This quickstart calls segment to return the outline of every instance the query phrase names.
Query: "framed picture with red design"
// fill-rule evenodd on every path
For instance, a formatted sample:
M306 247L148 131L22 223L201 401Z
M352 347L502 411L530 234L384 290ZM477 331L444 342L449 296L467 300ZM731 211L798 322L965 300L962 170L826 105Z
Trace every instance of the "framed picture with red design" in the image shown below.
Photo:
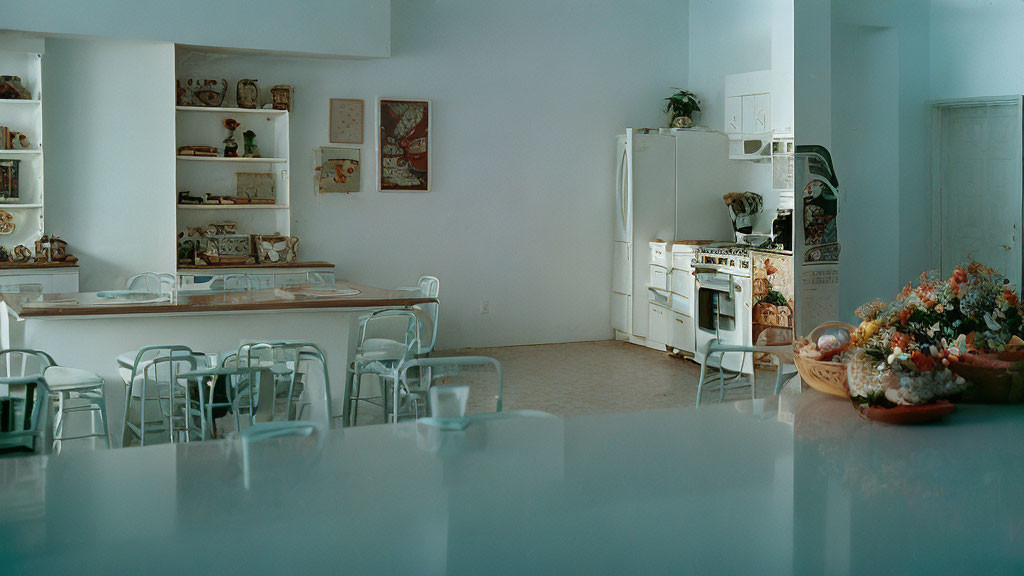
M414 191L429 192L431 183L431 144L430 140L431 118L431 104L429 100L414 100L380 99L377 106L377 178L378 190L385 192Z

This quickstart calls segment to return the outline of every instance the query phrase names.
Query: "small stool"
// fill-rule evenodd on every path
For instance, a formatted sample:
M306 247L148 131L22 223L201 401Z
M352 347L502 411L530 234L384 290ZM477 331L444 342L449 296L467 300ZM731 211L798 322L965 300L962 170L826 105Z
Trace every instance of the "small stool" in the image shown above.
M46 368L43 374L52 396L57 398L57 409L53 428L54 446L59 453L63 441L93 437L103 437L110 449L110 440L108 432L104 390L104 381L100 376L84 370L59 366L51 366ZM72 437L65 437L63 431L65 415L75 412L99 412L103 433L94 432ZM93 430L95 430L95 420L93 419Z

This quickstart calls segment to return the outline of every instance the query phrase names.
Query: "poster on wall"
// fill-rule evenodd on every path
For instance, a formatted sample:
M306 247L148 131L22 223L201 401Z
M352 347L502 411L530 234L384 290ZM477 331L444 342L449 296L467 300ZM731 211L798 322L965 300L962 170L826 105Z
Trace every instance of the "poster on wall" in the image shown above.
M315 180L317 192L321 194L330 193L356 193L361 191L360 149L351 148L329 147L321 147L315 150L316 176Z
M377 151L378 155L377 178L379 191L430 191L431 176L430 161L430 129L431 117L430 102L426 100L393 100L381 99L378 103L378 120Z
M337 143L361 144L364 140L363 129L364 101L356 99L341 99L331 98L330 103L330 142Z
M757 346L772 346L792 343L794 323L794 297L793 264L792 255L756 250L751 252L753 263L752 290L753 309L752 318L752 343Z

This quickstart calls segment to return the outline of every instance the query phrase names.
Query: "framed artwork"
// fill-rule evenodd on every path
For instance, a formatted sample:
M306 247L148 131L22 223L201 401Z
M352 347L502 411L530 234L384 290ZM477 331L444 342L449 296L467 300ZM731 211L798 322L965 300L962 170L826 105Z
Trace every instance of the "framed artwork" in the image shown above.
M430 139L431 105L429 100L396 100L382 99L378 101L377 120L378 129L377 140L377 182L379 191L430 191L431 178L430 159Z
M275 173L236 173L236 193L234 199L236 203L269 204L274 204L276 200Z
M363 131L364 101L356 99L330 99L330 143L352 143L359 144L363 143Z
M317 177L315 178L318 193L352 193L361 191L360 149L352 148L328 147L321 147L315 151Z
M19 176L20 160L16 159L9 160L5 159L0 161L0 202L5 203L10 203L17 202L19 198Z

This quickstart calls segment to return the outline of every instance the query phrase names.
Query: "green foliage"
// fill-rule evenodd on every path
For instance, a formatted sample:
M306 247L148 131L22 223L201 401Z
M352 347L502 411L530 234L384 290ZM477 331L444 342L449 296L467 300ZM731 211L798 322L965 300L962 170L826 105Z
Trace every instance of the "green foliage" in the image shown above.
M664 99L669 102L666 107L666 112L671 112L673 117L683 116L690 117L694 111L700 111L699 101L694 93L679 88L673 87L677 92Z

